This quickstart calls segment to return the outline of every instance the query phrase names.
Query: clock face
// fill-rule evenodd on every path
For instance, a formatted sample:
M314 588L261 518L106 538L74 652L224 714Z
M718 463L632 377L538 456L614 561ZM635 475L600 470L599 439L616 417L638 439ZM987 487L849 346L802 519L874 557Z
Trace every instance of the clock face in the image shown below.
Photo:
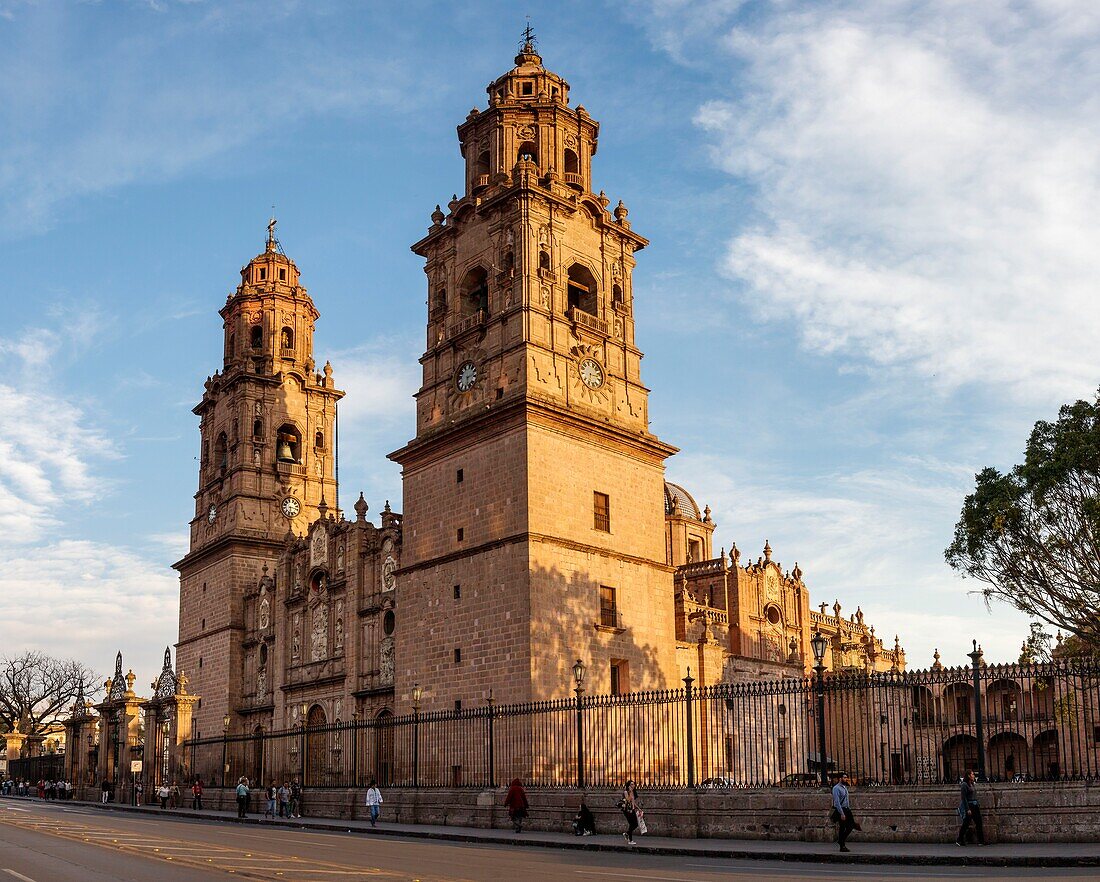
M478 377L477 369L473 362L466 361L459 369L456 375L456 385L459 391L466 392L470 390L476 382Z
M301 510L301 506L299 502L296 498L289 496L282 500L281 507L282 514L288 518L293 518L297 516Z
M217 514L217 505L212 503L209 507L207 514L207 519L209 524L213 524L215 522Z
M596 389L602 386L604 382L604 373L602 368L599 363L592 359L586 358L580 364L580 378L589 388Z

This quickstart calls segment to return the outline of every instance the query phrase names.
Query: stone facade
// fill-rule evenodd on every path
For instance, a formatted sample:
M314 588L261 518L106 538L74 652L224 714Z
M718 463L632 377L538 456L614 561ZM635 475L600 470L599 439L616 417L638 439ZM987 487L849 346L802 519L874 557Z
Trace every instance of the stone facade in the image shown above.
M318 312L270 227L265 250L245 266L223 309L224 366L209 379L198 407L201 458L189 554L181 560L178 664L199 697L192 718L193 736L220 736L227 715L230 733L251 733L412 712L414 692L425 711L559 698L572 695L574 660L586 664L585 691L602 694L678 687L690 673L698 685L760 678L801 677L810 669L809 637L816 628L831 638L829 666L882 671L905 666L900 645L886 651L858 612L850 620L811 611L801 569L783 570L767 545L757 563L742 563L740 551L712 553L713 521L685 489L665 481L665 461L677 450L649 432L647 395L635 336L633 275L637 253L649 243L631 228L626 207L595 190L591 173L600 127L527 43L510 70L489 85L487 108L472 110L457 131L467 170L462 195L432 213L430 230L411 248L424 260L428 304L415 437L390 456L403 468L403 514L384 509L376 526L361 496L350 521L338 507L334 438L337 391L330 365L316 372L311 340Z

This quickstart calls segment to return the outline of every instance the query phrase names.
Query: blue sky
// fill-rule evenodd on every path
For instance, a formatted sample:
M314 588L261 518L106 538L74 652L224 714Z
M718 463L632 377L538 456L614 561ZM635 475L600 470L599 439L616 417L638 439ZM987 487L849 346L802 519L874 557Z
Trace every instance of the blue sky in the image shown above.
M641 1L540 4L530 10L545 64L571 81L573 99L602 123L593 179L653 244L639 255L634 297L654 432L680 448L667 473L714 509L719 543L756 558L767 537L784 565L800 562L814 600L861 608L887 642L899 632L912 666L925 666L938 645L946 663L961 663L974 635L993 659L1013 658L1027 627L1022 617L1000 606L989 612L943 564L942 552L976 469L1016 462L1032 423L1096 389L1100 113L1099 13L1093 3L1068 0L815 2ZM168 565L183 554L196 482L197 421L190 411L221 355L219 307L261 242L274 203L282 242L322 313L314 346L348 394L341 412L342 503L364 492L375 515L387 498L399 507L400 473L383 455L411 438L425 308L422 268L408 249L463 180L454 127L485 100L485 84L509 67L525 17L510 3L177 2L0 2L0 252L5 317L0 356L0 644L4 653L31 646L78 656L106 672L118 647L145 683L176 634L176 578Z

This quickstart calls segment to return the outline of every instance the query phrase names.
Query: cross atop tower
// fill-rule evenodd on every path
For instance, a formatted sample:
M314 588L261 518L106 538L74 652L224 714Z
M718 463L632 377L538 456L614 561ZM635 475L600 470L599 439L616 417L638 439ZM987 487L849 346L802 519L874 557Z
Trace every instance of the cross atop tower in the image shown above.
M536 38L530 22L530 16L527 16L527 24L522 34L524 39L522 49L526 52L533 51L536 45Z

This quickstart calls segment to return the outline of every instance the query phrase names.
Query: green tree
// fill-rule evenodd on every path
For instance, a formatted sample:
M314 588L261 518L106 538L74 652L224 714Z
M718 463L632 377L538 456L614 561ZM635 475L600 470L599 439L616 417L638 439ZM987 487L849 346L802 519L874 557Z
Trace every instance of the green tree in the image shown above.
M1081 401L1061 407L1056 422L1037 421L1029 437L1023 462L1004 474L989 466L976 475L974 492L967 496L951 543L944 555L954 570L986 583L981 592L987 602L999 600L1075 636L1093 652L1100 648L1100 397L1093 403Z

